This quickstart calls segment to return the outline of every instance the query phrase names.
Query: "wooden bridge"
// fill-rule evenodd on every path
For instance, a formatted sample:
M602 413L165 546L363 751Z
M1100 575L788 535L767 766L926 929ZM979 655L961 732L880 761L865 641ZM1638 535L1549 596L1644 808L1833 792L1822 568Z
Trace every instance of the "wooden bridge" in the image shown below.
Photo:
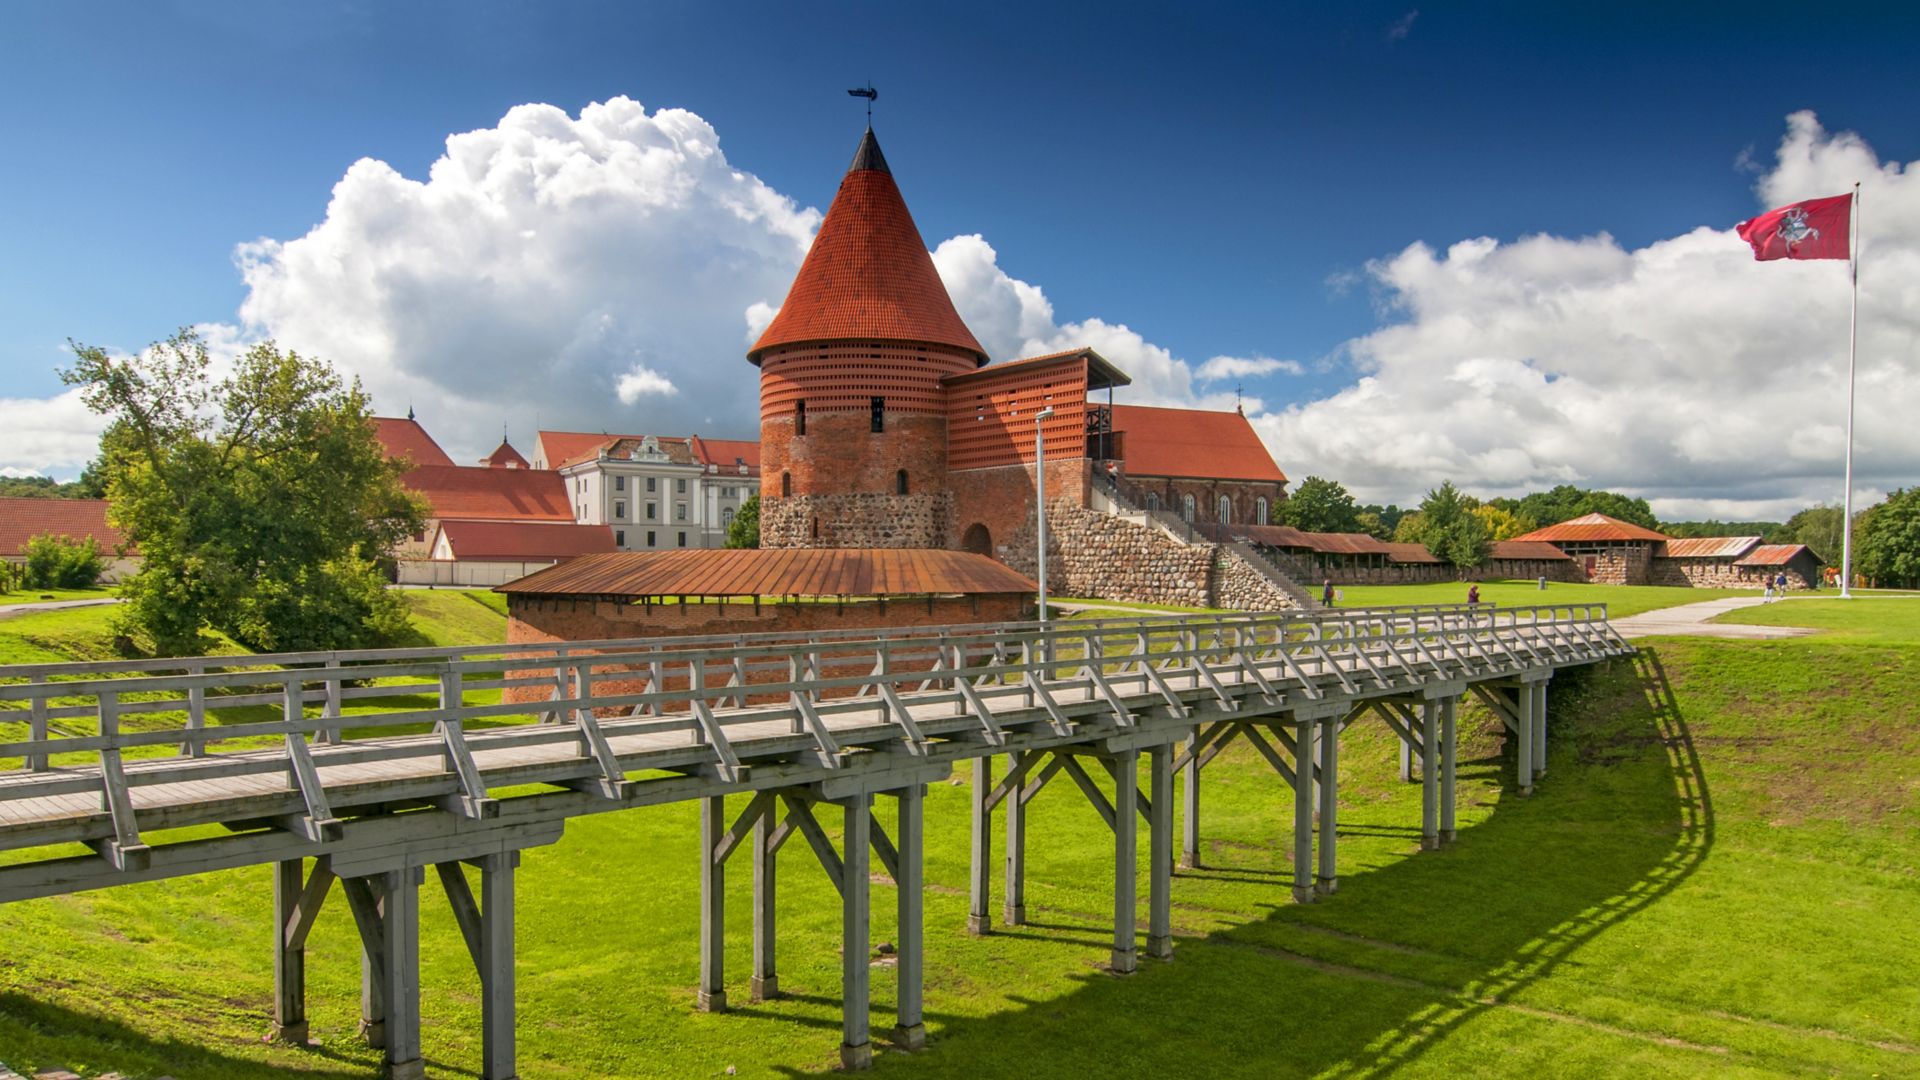
M1630 653L1598 604L1526 608L1424 607L1265 615L1128 619L856 631L0 667L0 716L28 735L0 745L0 882L0 903L266 863L274 868L275 1037L305 1042L304 944L336 881L363 939L362 1028L395 1077L420 1077L418 891L430 866L444 886L482 981L485 1080L514 1077L514 874L522 849L557 842L570 817L701 800L701 1008L724 1010L722 887L730 856L744 851L753 875L752 995L775 994L775 855L797 833L838 888L843 905L843 1062L854 1069L869 1064L869 855L876 856L899 888L896 1044L922 1047L922 846L924 785L973 763L970 930L989 933L993 813L1005 813L1004 921L1024 921L1025 806L1048 782L1066 776L1111 825L1115 855L1113 972L1135 970L1138 819L1148 822L1148 955L1171 957L1174 774L1184 775L1184 864L1198 863L1202 769L1234 740L1246 740L1292 790L1293 897L1302 903L1335 892L1339 733L1366 716L1379 717L1400 740L1403 780L1419 756L1426 846L1453 838L1456 704L1469 693L1486 702L1516 736L1519 791L1545 771L1546 685L1556 671ZM870 813L875 794L899 802L892 836ZM843 815L837 847L816 812L831 804ZM165 840L162 831L212 824L226 832ZM742 812L728 819L726 796L746 796ZM477 895L462 865L478 867ZM1109 774L1113 798L1091 775Z

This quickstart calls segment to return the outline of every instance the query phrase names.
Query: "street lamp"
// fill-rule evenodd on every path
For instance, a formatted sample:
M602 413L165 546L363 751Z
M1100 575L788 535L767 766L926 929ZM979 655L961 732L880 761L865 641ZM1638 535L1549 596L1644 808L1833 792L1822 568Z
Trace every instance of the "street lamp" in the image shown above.
M1054 415L1054 409L1049 405L1035 413L1037 547L1038 583L1038 616L1043 625L1048 618L1047 593L1047 562L1045 496L1043 423Z

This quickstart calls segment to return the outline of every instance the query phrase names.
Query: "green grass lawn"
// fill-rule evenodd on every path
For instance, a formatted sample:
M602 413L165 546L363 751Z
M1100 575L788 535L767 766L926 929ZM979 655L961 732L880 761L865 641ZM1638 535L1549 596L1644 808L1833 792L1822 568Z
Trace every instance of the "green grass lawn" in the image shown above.
M1510 752L1478 706L1462 708L1461 840L1444 852L1418 852L1419 787L1397 782L1393 745L1377 720L1352 729L1342 743L1340 894L1305 907L1288 901L1290 794L1244 744L1220 756L1205 774L1204 868L1174 878L1175 959L1122 979L1108 975L1111 835L1069 782L1053 784L1029 808L1028 927L977 939L965 934L968 787L935 784L927 804L927 1052L880 1054L881 1075L947 1077L1135 1075L1232 1077L1920 1075L1919 940L1920 734L1906 718L1920 690L1920 631L1894 600L1867 630L1803 601L1756 610L1790 623L1833 617L1838 634L1781 641L1662 640L1633 660L1554 682L1550 770L1530 800L1514 795ZM802 844L782 856L781 1001L748 1005L749 873L739 861L728 878L729 994L739 1007L725 1016L694 1012L698 886L694 807L685 804L574 820L560 844L527 852L519 877L519 1067L526 1078L787 1076L830 1069L838 1041L838 900ZM255 868L0 907L0 1059L24 1072L55 1067L185 1079L375 1076L377 1054L357 1044L358 942L337 892L319 921L307 957L314 1050L263 1045L271 988L268 870ZM449 910L430 874L422 904L423 1014L430 1075L471 1076L479 1066L478 984ZM482 604L452 592L414 594L423 635L480 633ZM25 618L0 623L0 659L26 659L9 650L87 647L93 629L10 641ZM892 969L874 968L875 1033L892 1024ZM874 942L892 938L893 887L874 880ZM61 613L86 626L103 612Z
M1547 590L1540 590L1534 580L1479 582L1481 601L1506 606L1525 606L1578 603L1607 603L1610 616L1622 617L1652 610L1731 596L1760 595L1759 589L1720 589L1650 586L1627 586L1549 582ZM1341 607L1354 607L1420 604L1465 603L1471 583L1450 582L1446 583L1341 587L1344 596L1337 604ZM1309 589L1317 598L1319 589Z
M81 589L64 589L52 588L40 589L24 588L12 591L0 590L0 609L17 605L53 601L85 599L102 599L115 597L119 593L116 586L97 586Z
M1812 627L1829 631L1840 637L1893 644L1920 644L1920 596L1887 595L1863 596L1848 600L1834 599L1805 600L1797 598L1769 605L1740 609L1718 617L1716 622L1761 625Z

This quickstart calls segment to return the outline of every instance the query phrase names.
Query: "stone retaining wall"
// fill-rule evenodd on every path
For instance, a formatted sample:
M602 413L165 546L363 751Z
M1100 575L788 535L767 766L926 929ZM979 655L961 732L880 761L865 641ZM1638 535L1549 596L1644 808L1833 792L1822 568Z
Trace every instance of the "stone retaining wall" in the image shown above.
M944 492L905 495L874 493L823 495L800 495L778 498L761 497L761 547L766 548L945 548L951 522L951 496Z

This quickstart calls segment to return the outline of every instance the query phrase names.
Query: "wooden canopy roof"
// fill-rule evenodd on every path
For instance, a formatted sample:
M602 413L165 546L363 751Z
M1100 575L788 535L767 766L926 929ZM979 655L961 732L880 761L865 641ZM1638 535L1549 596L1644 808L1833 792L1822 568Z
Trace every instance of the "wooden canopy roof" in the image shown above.
M987 557L970 553L921 549L712 549L679 551L590 554L498 587L496 591L518 595L559 595L632 598L659 596L840 596L898 596L1030 593L1038 588L1032 580Z

